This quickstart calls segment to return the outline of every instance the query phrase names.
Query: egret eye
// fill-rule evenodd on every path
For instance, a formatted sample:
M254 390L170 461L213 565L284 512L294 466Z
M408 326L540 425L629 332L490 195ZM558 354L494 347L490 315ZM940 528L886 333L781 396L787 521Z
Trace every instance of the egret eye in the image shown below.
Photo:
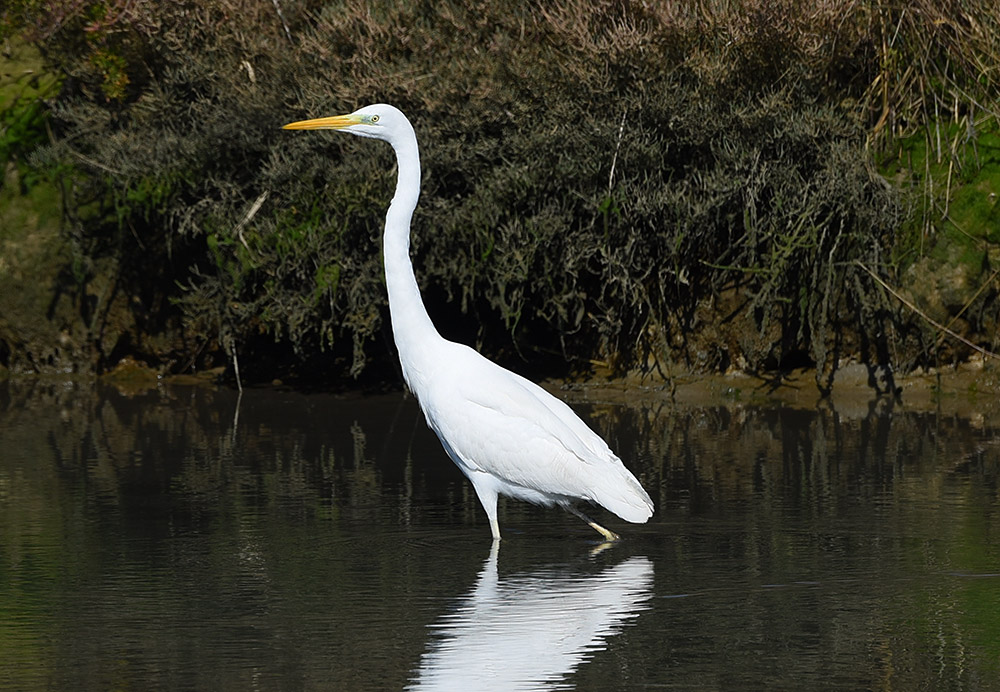
M370 116L369 122L374 124L378 122L379 120L379 115L375 114L375 115Z

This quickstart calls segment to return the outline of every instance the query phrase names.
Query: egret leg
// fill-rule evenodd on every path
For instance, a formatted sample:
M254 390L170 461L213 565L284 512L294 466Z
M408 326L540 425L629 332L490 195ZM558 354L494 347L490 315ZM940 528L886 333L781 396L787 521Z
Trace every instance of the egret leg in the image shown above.
M568 511L581 519L603 536L607 541L611 542L620 541L620 536L614 532L609 530L598 524L572 505L566 505L565 507Z
M501 539L497 515L497 506L498 494L493 488L482 482L477 483L475 475L469 477L473 482L473 486L489 520L493 541L496 542Z

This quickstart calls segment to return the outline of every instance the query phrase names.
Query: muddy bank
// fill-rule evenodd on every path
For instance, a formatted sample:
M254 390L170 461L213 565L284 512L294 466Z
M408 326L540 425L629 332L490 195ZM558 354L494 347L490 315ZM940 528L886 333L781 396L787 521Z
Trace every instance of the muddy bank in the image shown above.
M611 403L661 402L665 405L687 408L722 406L736 408L761 405L780 405L806 409L827 409L846 419L864 418L874 413L887 413L893 410L918 411L936 411L942 415L963 418L978 426L1000 424L1000 363L979 361L895 377L896 394L879 393L869 385L867 369L859 365L847 365L838 370L832 392L824 398L817 389L814 369L800 369L781 375L754 376L742 373L722 375L679 375L669 383L633 378L580 382L546 382L549 389L572 402Z
M822 396L817 387L815 370L801 369L781 374L773 373L761 376L738 373L719 375L682 374L668 381L648 377L602 378L583 380L546 380L540 384L567 402L600 405L663 406L686 410L709 407L723 407L735 410L758 406L781 406L813 410L826 410L845 420L853 420L900 411L936 412L943 416L965 419L973 426L1000 426L1000 362L972 361L964 364L894 377L896 393L878 393L869 383L867 368L859 365L847 365L838 370L833 389L828 396ZM112 387L127 395L134 395L157 388L207 387L213 389L230 388L220 367L194 375L162 375L130 359L107 375L96 377L54 374L11 377L0 382L0 387L8 391L39 387ZM311 391L335 391L347 396L362 396L359 390L311 388ZM297 389L276 380L263 388Z

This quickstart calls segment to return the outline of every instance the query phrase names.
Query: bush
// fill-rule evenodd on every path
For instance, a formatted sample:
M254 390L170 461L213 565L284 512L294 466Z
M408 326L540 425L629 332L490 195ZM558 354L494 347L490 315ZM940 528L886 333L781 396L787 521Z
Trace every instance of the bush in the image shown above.
M855 352L874 362L888 359L887 322L899 316L856 263L887 273L900 211L898 195L874 172L868 153L909 122L913 93L897 77L905 51L921 49L927 64L951 63L951 38L940 56L902 30L943 17L966 30L982 1L955 2L926 16L883 3L723 2L699 6L572 0L531 8L499 2L264 3L241 0L166 3L104 0L57 12L63 3L23 2L21 20L65 77L63 92L51 107L56 140L47 151L49 160L69 160L91 173L70 201L87 254L115 256L122 288L162 311L179 310L190 338L175 354L177 369L193 354L264 348L261 337L294 347L300 362L331 348L325 367L356 373L387 352L377 337L386 322L378 239L393 180L390 149L343 136L281 132L281 123L387 101L407 111L419 133L425 169L423 197L414 220L413 258L431 310L447 333L478 341L504 359L536 347L531 358L586 371L598 360L618 371L671 367L764 369L811 360L829 376L839 357ZM956 90L971 76L969 63L950 83Z

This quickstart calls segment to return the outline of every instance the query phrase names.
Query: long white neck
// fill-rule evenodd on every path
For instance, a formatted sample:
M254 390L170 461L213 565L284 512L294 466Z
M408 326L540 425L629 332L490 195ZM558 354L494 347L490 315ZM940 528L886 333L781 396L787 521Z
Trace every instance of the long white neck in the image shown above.
M393 333L406 383L418 397L431 374L429 370L435 364L434 349L443 341L430 319L421 298L409 254L410 224L419 196L421 172L416 138L411 129L406 136L397 137L391 142L397 157L398 178L394 196L387 212L383 241L384 265Z

